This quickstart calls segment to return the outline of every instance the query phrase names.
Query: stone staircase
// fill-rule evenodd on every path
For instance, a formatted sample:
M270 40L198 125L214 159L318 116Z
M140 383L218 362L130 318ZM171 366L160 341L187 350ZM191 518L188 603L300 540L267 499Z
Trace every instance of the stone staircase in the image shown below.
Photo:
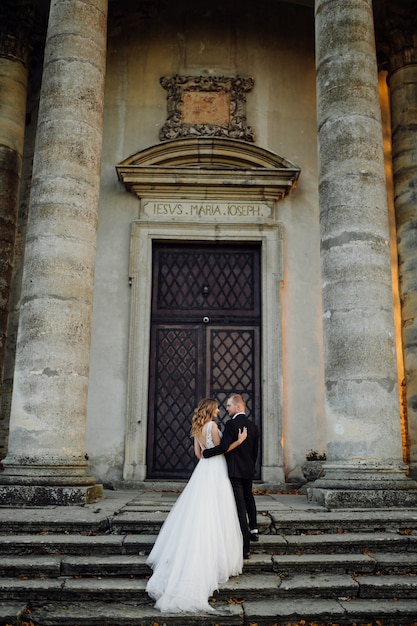
M112 515L82 522L71 519L71 507L57 519L30 519L31 510L25 509L7 521L1 520L0 553L0 625L5 626L190 626L202 624L209 626L338 625L417 626L417 510L352 511L334 512L307 506L289 510L269 496L257 497L261 537L259 542L252 545L251 558L245 562L243 574L224 583L212 599L216 614L162 614L155 610L145 592L146 578L150 573L145 561L160 527L177 494L154 495L143 492Z

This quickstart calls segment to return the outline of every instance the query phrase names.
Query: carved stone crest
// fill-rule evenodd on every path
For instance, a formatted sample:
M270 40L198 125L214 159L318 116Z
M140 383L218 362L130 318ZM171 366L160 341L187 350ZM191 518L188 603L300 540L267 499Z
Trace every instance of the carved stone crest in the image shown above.
M252 89L254 84L254 79L250 77L242 77L182 76L176 75L171 77L165 76L160 79L161 86L167 90L167 119L160 132L160 140L169 140L186 137L226 137L254 142L254 130L246 124L246 93Z

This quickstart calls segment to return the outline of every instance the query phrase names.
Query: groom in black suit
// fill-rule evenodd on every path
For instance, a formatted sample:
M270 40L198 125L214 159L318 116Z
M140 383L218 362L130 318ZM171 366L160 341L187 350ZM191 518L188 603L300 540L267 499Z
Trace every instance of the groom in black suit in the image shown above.
M250 552L250 540L258 541L257 514L255 500L252 491L252 482L255 471L255 465L258 452L259 432L255 423L245 415L246 402L240 394L233 394L227 399L226 410L231 418L225 425L223 436L221 442L218 446L204 450L203 455L207 458L226 452L230 444L237 440L239 430L247 427L247 439L226 455L229 476L234 493L240 525L243 537L243 558L249 558Z

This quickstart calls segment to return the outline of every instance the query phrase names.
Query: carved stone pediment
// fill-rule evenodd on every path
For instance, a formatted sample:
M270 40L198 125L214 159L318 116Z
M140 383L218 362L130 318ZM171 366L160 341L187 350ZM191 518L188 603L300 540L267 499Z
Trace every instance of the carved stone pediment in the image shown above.
M246 123L246 93L251 90L254 84L254 79L250 77L242 77L182 76L176 75L171 77L165 76L160 79L162 87L167 90L167 119L160 132L160 140L170 140L187 137L225 137L254 142L254 130Z
M119 179L127 189L139 197L178 198L241 198L276 201L284 197L296 185L300 172L300 168L278 155L253 144L225 138L186 138L162 143L139 152L129 157L116 166Z

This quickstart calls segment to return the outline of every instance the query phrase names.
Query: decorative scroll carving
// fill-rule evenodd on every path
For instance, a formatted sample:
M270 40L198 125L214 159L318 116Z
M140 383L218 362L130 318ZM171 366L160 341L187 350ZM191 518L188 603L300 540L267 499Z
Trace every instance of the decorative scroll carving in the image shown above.
M167 90L167 119L160 132L160 140L169 140L187 137L226 137L254 142L254 130L247 125L246 114L246 93L252 89L254 84L254 79L250 77L222 77L200 76L193 77L176 75L172 77L165 76L160 79L161 86Z

